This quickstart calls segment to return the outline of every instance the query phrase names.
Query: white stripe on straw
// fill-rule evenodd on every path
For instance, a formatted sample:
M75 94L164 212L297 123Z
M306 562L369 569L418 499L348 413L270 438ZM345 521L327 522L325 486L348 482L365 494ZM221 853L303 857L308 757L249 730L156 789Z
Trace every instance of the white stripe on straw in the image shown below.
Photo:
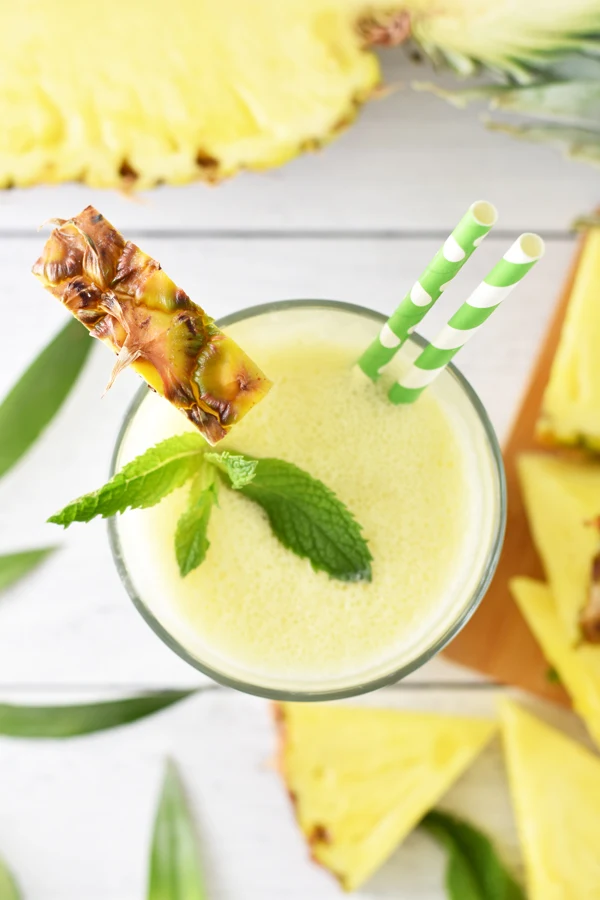
M544 242L538 235L527 233L519 237L485 279L455 313L434 340L422 352L389 392L389 399L396 404L414 402L425 387L431 383L444 369L457 352L478 332L493 312L510 294L544 252Z

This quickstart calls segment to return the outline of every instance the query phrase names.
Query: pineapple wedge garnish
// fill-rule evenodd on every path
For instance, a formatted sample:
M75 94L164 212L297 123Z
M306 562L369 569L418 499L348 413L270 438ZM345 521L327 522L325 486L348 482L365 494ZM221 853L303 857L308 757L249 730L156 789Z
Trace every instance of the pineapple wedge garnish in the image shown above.
M595 452L600 452L600 228L591 228L586 237L573 286L558 348L555 355L549 380L543 397L541 415L537 425L538 435L544 442L571 445L581 445Z
M520 458L518 470L530 526L536 547L540 555L566 638L574 645L582 638L581 623L584 612L589 605L594 560L598 551L598 530L596 523L600 510L600 467L595 463L563 459L539 454L526 454Z
M109 385L123 368L131 365L152 388L181 410L211 443L219 441L270 389L271 383L256 365L236 343L217 328L212 319L199 307L167 276L158 263L121 235L95 208L88 206L80 215L68 220L52 220L56 226L32 270L44 286L96 337L109 346L118 356Z
M513 703L505 699L502 704L502 727L510 788L525 861L529 900L598 900L600 896L600 854L598 850L598 834L600 830L600 758L558 731L548 726Z
M548 663L555 669L572 700L574 709L583 718L592 737L600 749L600 647L585 643L574 645L568 640L558 615L552 595L547 585L529 578L516 578L511 581L510 588L519 608L541 648Z
M299 825L308 842L313 858L332 872L347 891L355 890L375 872L472 762L495 731L495 723L485 720L424 713L356 707L288 703L276 707L280 734L280 763L283 776L294 805Z

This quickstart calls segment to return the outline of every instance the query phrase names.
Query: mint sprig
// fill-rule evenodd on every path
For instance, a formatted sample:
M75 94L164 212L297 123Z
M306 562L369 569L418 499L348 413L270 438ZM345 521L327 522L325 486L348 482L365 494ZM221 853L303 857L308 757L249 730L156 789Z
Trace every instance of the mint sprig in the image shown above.
M234 451L212 452L199 434L184 434L163 441L129 463L102 488L79 498L51 517L48 521L68 527L73 521L86 522L97 516L108 517L132 508L145 508L155 505L168 494L196 476L186 508L177 525L175 539L176 555L181 574L185 576L203 562L209 547L207 532L211 511L216 501L215 470L219 471L225 484L261 506L266 513L274 535L289 550L310 561L313 568L341 581L370 581L372 556L359 524L345 505L328 487L294 464L273 458L256 459Z
M201 564L204 560L210 544L207 537L208 524L213 506L217 503L218 495L214 468L206 462L206 457L201 464L200 470L193 480L186 509L178 521L175 536L175 552L181 576L184 577Z
M260 505L267 514L273 532L283 545L299 556L309 559L314 569L324 571L334 578L344 581L370 581L372 576L371 567L372 556L362 535L360 526L347 508L328 487L294 464L273 458L254 460L256 464L254 476L250 482L237 488L247 497ZM232 478L231 487L237 487Z
M448 854L448 860L446 872L446 886L449 900L525 900L525 893L504 866L487 836L467 822L449 814L434 810L427 814L420 824L433 837L446 847Z
M74 522L87 522L97 516L110 517L129 508L138 509L150 507L156 504L175 489L184 485L198 470L206 444L201 435L191 433L172 437L149 449L129 463L106 484L98 490L80 497L49 518L49 522L68 527Z
M254 478L258 464L258 460L247 457L241 454L225 451L221 452L206 452L205 459L212 464L224 474L228 477L232 488L238 490L250 483Z

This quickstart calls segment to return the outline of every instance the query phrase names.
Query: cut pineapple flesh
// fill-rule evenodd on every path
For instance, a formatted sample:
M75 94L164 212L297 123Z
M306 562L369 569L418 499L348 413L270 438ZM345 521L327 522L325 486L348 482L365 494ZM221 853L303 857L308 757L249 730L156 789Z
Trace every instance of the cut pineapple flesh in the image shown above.
M400 42L410 36L437 65L444 64L464 75L486 66L492 74L522 81L539 79L563 53L582 57L597 50L600 16L597 0L530 0L526 4L515 0L402 0L218 0L105 0L92 6L73 0L62 0L58 6L45 0L3 4L0 46L0 187L80 179L91 185L148 187L161 182L179 184L198 179L217 181L242 169L262 169L282 164L299 153L326 144L354 119L358 107L372 95L381 81L379 63L367 44ZM533 115L544 116L542 99Z
M542 560L548 581L567 640L573 644L580 640L580 617L589 600L592 562L598 551L598 530L593 521L600 515L600 467L591 463L572 461L539 454L526 454L519 459L519 474L530 526L536 546Z
M221 332L210 318L166 274L158 263L125 238L96 210L90 206L73 219L59 220L32 270L42 283L93 335L108 345L118 355L111 380L129 364L159 393L180 409L212 444L219 440L270 390L271 383L256 365L233 340Z
M237 0L128 0L105 0L88 9L77 0L61 0L60 10L43 0L29 0L25 11L21 3L5 5L0 41L0 187L78 179L99 187L134 182L140 189L162 181L177 184L196 179L219 180L243 168L260 169L281 164L305 149L314 148L335 136L356 115L357 107L370 96L381 79L377 58L365 50L356 27L356 4L347 0L261 0L260 4Z
M574 709L584 720L591 735L600 748L600 647L584 643L573 645L567 638L561 622L558 616L552 595L547 585L529 578L515 578L510 583L511 592L531 630L541 647L547 661L556 671L573 702Z
M571 294L558 348L553 363L549 380L543 397L541 415L537 425L538 434L543 441L569 445L580 444L589 449L600 452L600 228L592 228L586 237Z
M502 705L502 727L509 781L521 844L525 859L529 900L600 900L600 856L597 836L600 829L600 759L572 740L521 709L518 705L506 700Z
M476 719L360 707L283 704L277 708L281 735L281 768L287 787L294 802L297 819L315 860L333 872L347 891L355 890L379 867L472 762L495 731L495 723Z

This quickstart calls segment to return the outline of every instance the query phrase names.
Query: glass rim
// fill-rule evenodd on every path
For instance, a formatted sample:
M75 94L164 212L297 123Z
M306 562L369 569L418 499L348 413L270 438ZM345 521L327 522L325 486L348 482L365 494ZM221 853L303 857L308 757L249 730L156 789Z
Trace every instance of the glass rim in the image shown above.
M501 553L506 528L507 508L506 480L501 450L493 425L481 400L468 380L451 362L445 367L464 393L482 426L489 448L498 490L498 500L494 532L481 577L469 600L442 634L433 643L411 660L385 674L349 686L320 690L272 688L229 675L216 669L193 656L162 624L139 596L125 563L115 516L108 519L109 544L119 576L134 606L153 631L170 649L191 666L222 686L267 699L284 702L321 702L359 696L396 683L420 668L447 646L469 621L485 595L495 572ZM215 322L222 329L241 321L265 314L293 309L334 309L359 315L382 324L389 320L386 315L370 308L341 301L321 299L290 299L254 305L222 317ZM148 394L148 388L142 384L128 408L118 433L110 464L110 478L114 476L123 441L137 411ZM409 338L424 349L430 343L419 334L413 332Z

